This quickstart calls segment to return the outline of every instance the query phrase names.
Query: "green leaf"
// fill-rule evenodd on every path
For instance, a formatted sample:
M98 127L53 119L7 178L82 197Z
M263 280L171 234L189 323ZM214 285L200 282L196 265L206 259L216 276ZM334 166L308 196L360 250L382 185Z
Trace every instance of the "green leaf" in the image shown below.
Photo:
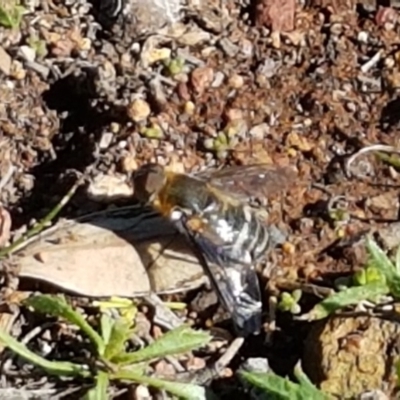
M38 295L25 300L24 304L31 307L35 310L39 312L62 318L79 327L88 337L96 347L99 354L103 356L105 345L101 337L88 323L83 316L83 315L76 311L70 306L66 302L64 297L60 296L42 295Z
M13 29L19 27L20 23L21 23L22 17L25 11L25 8L17 4L11 4L7 6L9 7L0 6L0 25L4 27Z
M396 252L395 263L396 273L399 277L400 275L400 246L399 245Z
M397 251L396 256L395 265L390 259L371 237L367 237L367 249L371 258L374 267L380 270L384 275L387 281L387 285L389 286L390 292L395 298L400 298L400 275L399 271L400 267L400 245Z
M96 382L94 387L88 391L89 392L85 395L84 400L108 400L109 396L107 395L107 391L109 384L109 378L107 373L102 371L100 371L96 377Z
M104 312L101 316L100 321L101 333L103 341L104 341L105 345L107 345L110 339L112 329L115 322L115 320L109 315L105 313Z
M114 322L112 328L110 337L105 349L104 354L104 358L111 361L115 357L124 352L125 348L125 343L129 338L131 333L131 329L130 327L131 323L122 318L120 318Z
M164 390L175 396L179 397L180 399L195 400L211 400L215 399L215 396L204 388L198 385L175 382L147 376L133 369L124 369L117 372L113 377L115 379L127 381L132 381L140 384L144 384L162 390Z
M380 270L385 276L388 282L390 282L396 274L396 269L393 263L381 248L377 244L372 238L371 236L368 236L366 240L366 247L374 267Z
M211 337L209 333L202 331L196 331L187 326L184 325L168 332L148 346L136 352L130 353L124 353L116 357L111 360L115 363L126 365L145 361L186 352L203 346L211 340Z
M35 365L45 370L50 374L60 376L76 376L89 377L90 373L86 365L75 364L70 362L50 361L34 353L21 343L4 331L0 330L0 341L7 347L22 358Z
M322 394L321 393L313 384L308 377L303 371L300 365L300 363L299 363L295 366L294 371L294 375L296 378L298 382L303 388L307 388L310 392L314 392L318 394Z
M381 296L389 294L389 286L381 282L373 282L364 286L352 287L334 294L321 301L309 312L301 316L301 319L310 321L322 319L338 310L350 305L355 305L364 300L374 301Z
M377 282L382 282L380 283L386 284L387 281L386 276L380 269L374 266L369 265L358 271L353 275L353 284L356 286L363 286L370 283Z
M183 302L163 302L164 306L172 310L179 310L177 311L183 310L187 308L187 304Z
M388 284L390 290L390 294L391 294L397 299L399 299L400 297L400 276L395 275L393 278Z
M12 26L12 21L11 21L9 13L2 7L0 7L0 25L1 25L6 28L11 28Z
M268 399L291 400L306 400L310 399L315 400L327 400L329 396L327 396L314 387L310 388L310 385L298 384L290 381L286 378L281 377L273 373L261 373L245 372L243 371L239 373L246 381L268 394Z
M397 378L397 384L400 385L400 359L395 363Z

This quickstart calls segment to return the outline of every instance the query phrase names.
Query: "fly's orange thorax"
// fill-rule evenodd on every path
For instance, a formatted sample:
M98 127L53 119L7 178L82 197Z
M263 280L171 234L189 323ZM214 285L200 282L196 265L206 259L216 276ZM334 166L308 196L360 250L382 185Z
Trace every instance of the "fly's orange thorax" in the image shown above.
M186 176L181 174L177 174L169 171L165 171L165 182L162 188L152 202L152 206L162 215L168 217L174 208L181 205L183 198L184 200L186 189L185 183L186 179Z
M157 209L158 212L167 217L171 215L171 213L175 208L185 212L189 215L201 214L210 204L216 203L220 204L220 200L217 195L205 181L189 175L181 174L177 174L170 172L166 172L165 177L165 182L162 188L158 193L156 198L152 202L153 207Z

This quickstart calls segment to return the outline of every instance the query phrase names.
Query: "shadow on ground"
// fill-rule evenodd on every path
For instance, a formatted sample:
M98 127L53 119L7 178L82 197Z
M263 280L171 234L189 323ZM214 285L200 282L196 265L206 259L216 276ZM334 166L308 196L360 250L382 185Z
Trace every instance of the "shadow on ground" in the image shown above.
M39 165L35 166L29 173L34 176L34 189L18 203L12 211L13 223L16 229L33 218L38 219L46 215L60 200L68 191L77 178L71 171L83 172L87 167L95 161L95 150L104 129L110 122L119 120L118 111L115 107L109 106L105 107L101 102L95 103L94 99L98 98L94 87L95 71L88 69L80 71L77 75L72 74L64 78L57 80L50 86L49 90L43 93L43 101L49 109L57 112L61 129L52 141L55 157L48 154L44 155Z

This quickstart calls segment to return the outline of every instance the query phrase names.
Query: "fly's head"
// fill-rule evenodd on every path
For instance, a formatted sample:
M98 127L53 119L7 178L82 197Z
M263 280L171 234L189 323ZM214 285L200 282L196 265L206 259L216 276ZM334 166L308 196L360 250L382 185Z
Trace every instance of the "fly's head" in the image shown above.
M140 202L145 204L150 203L155 200L157 196L164 186L166 182L166 177L165 172L163 167L157 164L150 163L143 166L138 169L134 174L133 179L134 193L134 197Z

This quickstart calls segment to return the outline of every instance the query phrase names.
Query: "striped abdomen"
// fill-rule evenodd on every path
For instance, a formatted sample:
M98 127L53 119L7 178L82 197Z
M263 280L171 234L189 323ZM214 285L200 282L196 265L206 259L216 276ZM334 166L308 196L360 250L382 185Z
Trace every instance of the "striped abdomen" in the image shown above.
M208 225L210 230L214 231L217 236L225 245L224 253L229 253L229 256L239 262L247 264L252 264L263 256L269 250L271 243L268 225L261 220L252 209L244 205L223 204L216 201L205 210L203 214L203 218L208 221Z

